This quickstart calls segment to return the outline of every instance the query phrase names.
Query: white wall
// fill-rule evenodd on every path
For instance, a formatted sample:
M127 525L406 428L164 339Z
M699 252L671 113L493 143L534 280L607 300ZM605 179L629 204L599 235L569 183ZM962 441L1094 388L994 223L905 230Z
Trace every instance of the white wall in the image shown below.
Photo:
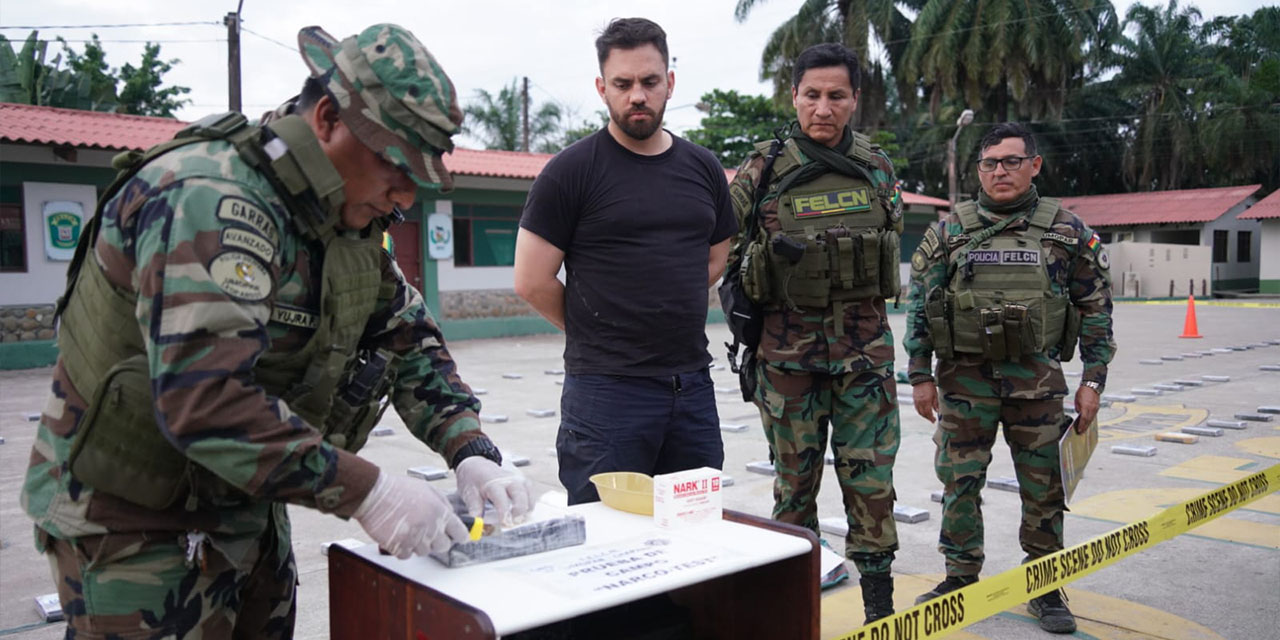
M70 261L55 261L47 258L45 250L45 233L42 213L44 203L57 200L73 201L81 203L85 217L82 224L86 225L93 214L97 195L94 185L24 182L23 187L23 215L27 269L26 273L0 273L0 306L54 303L65 290L66 271Z
M1258 250L1260 261L1260 280L1280 280L1280 219L1268 219L1261 221L1260 246Z
M1107 246L1111 259L1112 292L1114 296L1153 298L1170 296L1170 281L1174 283L1173 296L1187 296L1189 287L1194 280L1194 295L1201 295L1202 283L1207 282L1208 290L1212 292L1211 272L1212 248L1208 246L1121 242Z
M1221 230L1228 230L1228 241L1227 262L1213 264L1213 280L1228 280L1258 278L1259 272L1261 237L1261 226L1258 220L1240 220L1236 217L1257 200L1251 196L1215 220L1205 225L1202 232L1201 244L1212 248L1214 231ZM1237 235L1239 231L1249 231L1252 235L1251 261L1243 263L1237 261Z

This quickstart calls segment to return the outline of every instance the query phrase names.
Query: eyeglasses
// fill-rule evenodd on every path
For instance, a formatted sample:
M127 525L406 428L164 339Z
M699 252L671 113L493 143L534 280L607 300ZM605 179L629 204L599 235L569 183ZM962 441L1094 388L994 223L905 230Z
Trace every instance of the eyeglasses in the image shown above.
M1002 165L1006 171L1017 171L1022 165L1024 160L1032 159L1037 156L1011 156L997 159L991 158L980 159L977 164L979 171L984 172L994 172L998 164Z

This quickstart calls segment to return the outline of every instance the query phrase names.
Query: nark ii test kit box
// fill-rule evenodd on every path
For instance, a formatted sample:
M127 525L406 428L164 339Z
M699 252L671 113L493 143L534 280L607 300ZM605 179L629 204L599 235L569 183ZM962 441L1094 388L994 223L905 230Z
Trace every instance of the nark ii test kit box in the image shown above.
M722 519L720 471L709 467L654 476L653 509L655 523L661 527L671 527Z

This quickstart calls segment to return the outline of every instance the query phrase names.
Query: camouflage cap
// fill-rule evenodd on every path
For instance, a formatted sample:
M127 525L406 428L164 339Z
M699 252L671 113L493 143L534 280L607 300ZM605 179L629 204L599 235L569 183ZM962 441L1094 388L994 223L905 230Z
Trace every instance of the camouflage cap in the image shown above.
M422 187L450 190L453 181L440 156L454 148L450 137L459 130L464 116L458 104L454 85L430 53L408 30L394 24L378 24L340 42L319 27L306 27L298 33L300 51L313 76L319 80L338 103L340 118L364 144L406 172Z

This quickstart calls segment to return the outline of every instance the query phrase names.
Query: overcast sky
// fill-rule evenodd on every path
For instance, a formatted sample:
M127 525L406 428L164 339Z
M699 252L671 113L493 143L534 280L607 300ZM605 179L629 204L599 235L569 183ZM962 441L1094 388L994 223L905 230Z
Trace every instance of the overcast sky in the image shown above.
M529 76L534 107L549 100L561 104L577 123L603 108L592 83L598 71L592 42L610 18L641 15L657 22L666 30L677 83L666 114L667 125L677 133L698 125L701 115L693 106L702 94L716 88L755 94L769 93L770 85L759 80L759 56L768 35L800 6L804 0L760 0L747 21L738 24L732 16L736 0L651 0L644 2L613 0L481 0L408 2L385 0L245 0L242 12L242 100L245 112L255 117L295 93L307 71L296 50L296 32L315 23L341 39L375 22L394 22L409 28L423 41L454 80L464 105L480 87L495 93L514 78ZM223 15L236 10L237 0L218 0L202 3L168 0L6 0L0 10L0 32L12 40L23 40L29 31L12 27L40 27L41 39L62 36L72 42L98 33L112 67L139 62L144 41L160 42L163 58L182 60L165 78L166 83L190 87L192 103L177 114L186 121L227 108L227 46ZM1197 3L1205 18L1250 13L1264 5L1263 0L1214 0ZM170 23L200 23L168 26L72 28L68 26ZM1129 0L1114 2L1122 17ZM475 139L462 139L462 146L481 147ZM52 44L48 60L61 48ZM84 46L71 42L78 52Z

